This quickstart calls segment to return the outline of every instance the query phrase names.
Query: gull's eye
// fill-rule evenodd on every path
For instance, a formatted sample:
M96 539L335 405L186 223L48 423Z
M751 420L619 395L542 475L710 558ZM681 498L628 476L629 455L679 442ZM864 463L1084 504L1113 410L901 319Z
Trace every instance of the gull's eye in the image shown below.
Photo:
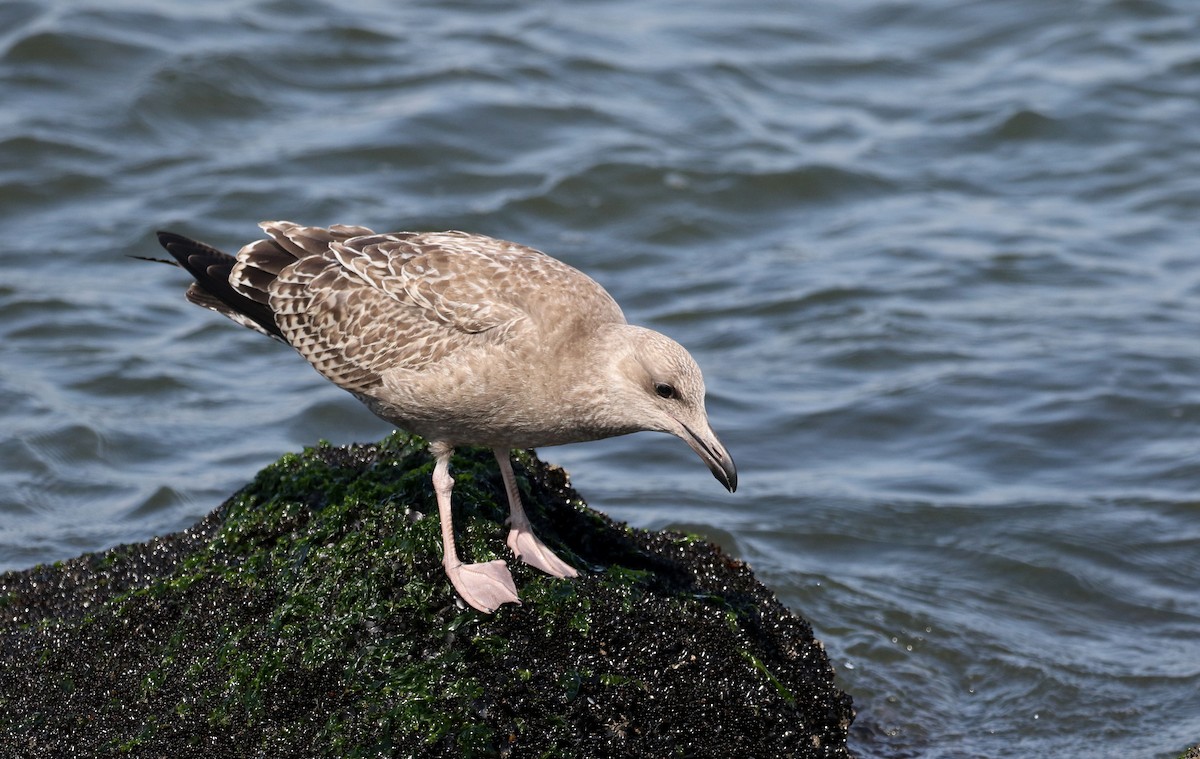
M659 382L660 383L655 383L654 390L659 397L666 399L673 399L678 397L676 389L670 384Z

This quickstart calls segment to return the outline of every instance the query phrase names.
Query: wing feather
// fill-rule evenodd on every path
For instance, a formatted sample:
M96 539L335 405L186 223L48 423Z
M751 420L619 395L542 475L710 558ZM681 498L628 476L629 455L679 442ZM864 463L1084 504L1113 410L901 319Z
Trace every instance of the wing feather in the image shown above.
M603 289L584 274L533 249L492 238L460 232L379 234L360 226L306 227L283 220L260 224L269 237L243 246L227 276L232 290L258 307L268 306L283 337L323 375L346 390L365 395L382 382L383 373L396 369L419 371L462 351L501 344L524 329L537 329L544 340L552 342L555 335L570 335L574 320L625 322L619 307ZM212 307L205 297L199 295L195 302Z

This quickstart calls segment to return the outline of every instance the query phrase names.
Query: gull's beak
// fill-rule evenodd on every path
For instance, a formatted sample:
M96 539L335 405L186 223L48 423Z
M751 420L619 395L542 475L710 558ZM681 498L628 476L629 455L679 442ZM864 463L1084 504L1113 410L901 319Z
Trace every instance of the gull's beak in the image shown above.
M705 424L699 431L695 431L685 424L681 424L683 433L679 435L701 458L720 482L731 492L736 491L737 481L737 474L736 467L732 459L710 428Z

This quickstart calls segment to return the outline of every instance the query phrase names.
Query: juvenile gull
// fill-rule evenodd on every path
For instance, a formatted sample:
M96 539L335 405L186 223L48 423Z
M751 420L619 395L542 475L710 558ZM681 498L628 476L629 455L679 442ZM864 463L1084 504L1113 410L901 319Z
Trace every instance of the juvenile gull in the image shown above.
M736 487L736 467L707 422L702 372L684 347L655 331L627 324L620 307L598 283L574 268L529 247L462 232L377 234L361 226L307 227L283 220L259 224L268 237L246 245L233 257L197 241L168 232L158 232L159 242L195 279L186 292L188 300L292 346L324 377L353 394L381 419L426 438L436 462L432 477L441 520L444 568L455 589L469 605L486 613L519 598L504 560L463 565L456 550L452 524L450 458L455 445L487 445L493 450L503 477L510 508L508 545L517 558L553 576L572 577L578 573L536 537L522 506L510 459L510 450L599 439L646 430L671 433L687 442L731 493Z

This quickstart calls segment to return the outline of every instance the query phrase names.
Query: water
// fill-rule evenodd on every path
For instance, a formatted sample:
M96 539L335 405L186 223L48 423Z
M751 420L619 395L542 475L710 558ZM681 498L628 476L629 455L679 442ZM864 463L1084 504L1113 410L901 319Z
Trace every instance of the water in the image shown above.
M590 272L613 292L633 321L664 330L691 348L708 377L710 415L741 467L741 490L729 497L678 440L644 435L541 452L567 467L591 504L636 525L698 531L745 558L790 607L813 621L860 710L854 746L863 757L1170 757L1200 738L1200 226L1200 22L1188 2L1091 0L1082 3L929 1L755 2L410 3L282 0L38 2L0 4L0 569L19 568L187 527L279 454L316 442L379 439L388 429L282 347L184 302L182 273L123 257L155 254L154 229L169 228L232 249L255 236L259 219L363 223L381 229L464 228L536 245Z

